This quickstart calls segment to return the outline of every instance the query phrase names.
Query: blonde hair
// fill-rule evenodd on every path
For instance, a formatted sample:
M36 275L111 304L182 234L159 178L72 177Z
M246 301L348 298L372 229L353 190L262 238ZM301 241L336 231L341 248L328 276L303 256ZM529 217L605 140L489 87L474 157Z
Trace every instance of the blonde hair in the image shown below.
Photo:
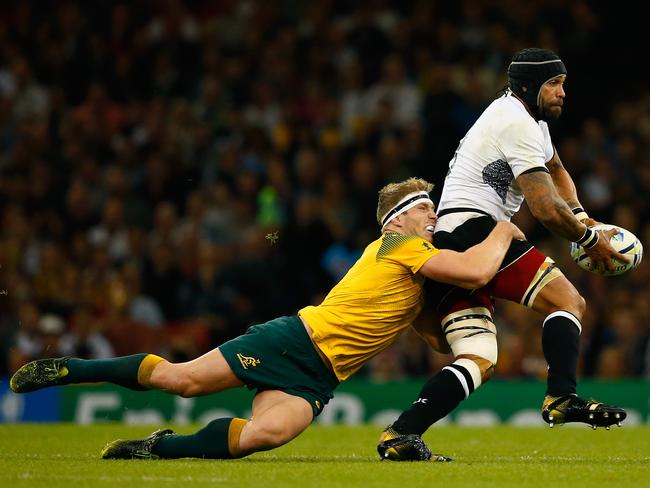
M411 177L399 183L390 183L382 188L379 192L378 204L376 214L377 222L382 226L382 217L389 211L408 194L420 191L425 191L428 193L432 191L434 185L421 178Z

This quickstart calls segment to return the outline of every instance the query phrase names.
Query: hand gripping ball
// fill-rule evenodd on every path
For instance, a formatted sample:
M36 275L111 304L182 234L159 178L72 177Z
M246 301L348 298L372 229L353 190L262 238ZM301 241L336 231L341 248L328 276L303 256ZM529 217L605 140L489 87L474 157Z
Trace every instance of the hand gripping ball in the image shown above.
M616 267L614 272L610 272L595 269L590 258L585 252L583 248L575 243L571 243L571 247L570 252L573 259L579 267L590 272L602 275L620 275L628 271L637 267L641 262L643 254L643 246L637 237L631 232L619 226L608 224L598 224L591 227L593 230L600 231L616 228L620 231L611 237L610 242L613 248L622 253L630 257L630 263L625 263L614 259Z

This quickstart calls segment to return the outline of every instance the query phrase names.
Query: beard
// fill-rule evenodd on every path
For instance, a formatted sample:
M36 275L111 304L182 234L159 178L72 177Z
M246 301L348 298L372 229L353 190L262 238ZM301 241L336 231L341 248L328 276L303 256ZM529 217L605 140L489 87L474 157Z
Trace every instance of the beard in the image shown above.
M552 106L550 107L544 107L540 109L541 119L546 121L559 119L562 113L562 106Z

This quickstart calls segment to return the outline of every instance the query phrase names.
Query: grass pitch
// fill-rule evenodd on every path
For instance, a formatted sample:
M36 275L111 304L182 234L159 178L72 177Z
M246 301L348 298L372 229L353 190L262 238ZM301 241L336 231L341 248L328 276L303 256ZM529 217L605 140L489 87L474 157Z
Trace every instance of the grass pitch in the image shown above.
M337 427L313 426L291 443L273 451L258 453L242 460L222 461L192 459L163 461L102 461L98 456L104 444L117 438L136 438L148 435L154 427L131 427L120 424L81 426L66 424L0 425L0 487L131 487L222 486L267 488L284 487L422 487L537 487L650 486L650 437L646 427L591 431L588 427L538 428L493 427L484 428L444 427L430 429L424 437L432 450L455 458L451 463L400 463L378 460L374 445L381 429L377 426ZM180 433L192 433L198 426L183 426L176 429Z

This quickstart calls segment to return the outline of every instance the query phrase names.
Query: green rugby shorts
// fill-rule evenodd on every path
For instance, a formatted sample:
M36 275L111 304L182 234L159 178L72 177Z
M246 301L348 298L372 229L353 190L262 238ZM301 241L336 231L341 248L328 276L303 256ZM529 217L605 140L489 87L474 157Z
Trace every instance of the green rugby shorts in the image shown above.
M339 384L338 378L326 366L316 350L299 317L295 316L285 316L248 328L245 334L223 344L219 348L235 375L245 383L249 389L255 389L259 392L266 390L279 390L305 399L312 407L315 417L319 415L324 407L333 396L333 391Z

